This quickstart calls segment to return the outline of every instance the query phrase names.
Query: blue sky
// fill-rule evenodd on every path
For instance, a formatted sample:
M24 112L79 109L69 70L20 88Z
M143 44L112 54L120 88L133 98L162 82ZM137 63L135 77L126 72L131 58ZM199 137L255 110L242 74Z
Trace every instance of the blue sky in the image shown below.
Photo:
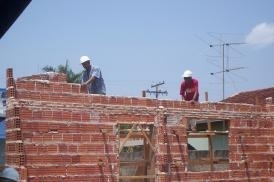
M244 44L225 46L225 69L243 68L225 73L225 97L244 91L266 88L274 86L274 19L274 0L174 0L170 1L164 0L117 0L113 1L99 0L45 0L33 0L0 41L0 56L1 64L0 87L5 87L5 72L6 68L12 67L14 71L14 77L20 77L40 73L42 68L47 65L57 66L64 63L68 60L73 72L79 72L83 69L79 63L80 56L87 55L93 59L93 64L101 68L107 86L107 95L122 96L141 96L142 90L156 90L150 86L163 81L166 83L158 88L168 92L168 96L158 96L162 99L171 99L180 100L179 89L182 80L181 75L187 68L193 71L193 77L199 79L200 101L204 101L204 92L209 92L209 101L217 101L222 99L222 74L217 72L222 71L222 50L220 44L229 43L246 43ZM210 43L217 46L209 48ZM154 94L148 97L155 98Z

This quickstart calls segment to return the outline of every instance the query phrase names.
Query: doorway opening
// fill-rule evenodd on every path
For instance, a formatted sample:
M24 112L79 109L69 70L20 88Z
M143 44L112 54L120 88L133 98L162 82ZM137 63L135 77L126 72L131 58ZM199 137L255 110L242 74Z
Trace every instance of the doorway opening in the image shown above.
M139 123L133 124L124 123L117 125L119 141L119 167L120 165L119 174L119 182L155 182L155 149L154 124L137 124Z

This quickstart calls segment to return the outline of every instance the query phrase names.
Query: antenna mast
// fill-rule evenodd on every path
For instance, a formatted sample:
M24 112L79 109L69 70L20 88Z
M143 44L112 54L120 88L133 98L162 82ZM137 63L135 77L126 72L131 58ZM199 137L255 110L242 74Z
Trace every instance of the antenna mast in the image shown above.
M165 84L164 80L163 82L160 82L156 84L152 85L151 84L151 88L154 88L155 86L155 91L146 90L146 93L153 94L155 94L156 98L157 99L158 99L158 95L160 94L164 95L163 94L167 95L168 94L167 90L163 91L162 91L157 88L161 85Z
M235 45L246 44L244 43L237 43L229 42L231 43L224 42L226 43L218 44L210 44L209 46L210 48L215 47L217 46L222 48L222 71L217 72L213 73L209 73L212 75L219 73L222 73L222 96L224 101L225 95L225 72L229 72L230 71L239 69L243 69L244 67L233 68L229 69L228 67L226 70L225 65L225 46Z

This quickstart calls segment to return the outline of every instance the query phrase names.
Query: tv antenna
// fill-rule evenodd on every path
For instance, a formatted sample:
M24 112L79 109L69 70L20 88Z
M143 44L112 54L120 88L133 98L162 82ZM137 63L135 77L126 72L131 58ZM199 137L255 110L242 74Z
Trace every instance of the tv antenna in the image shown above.
M244 43L228 42L223 42L225 43L217 44L210 44L209 46L210 48L215 47L221 47L222 49L222 70L217 72L211 73L209 74L213 75L217 74L222 73L222 97L224 101L225 95L225 72L229 72L235 70L244 69L244 67L229 68L225 68L225 47L228 47L232 45L237 45L246 44Z
M151 91L148 89L144 92L151 94L149 95L154 94L155 94L157 100L158 98L158 96L159 94L164 95L164 94L167 95L168 94L167 90L163 91L158 89L158 87L166 83L163 81L158 83L150 86L152 87L150 88L155 88L155 91Z

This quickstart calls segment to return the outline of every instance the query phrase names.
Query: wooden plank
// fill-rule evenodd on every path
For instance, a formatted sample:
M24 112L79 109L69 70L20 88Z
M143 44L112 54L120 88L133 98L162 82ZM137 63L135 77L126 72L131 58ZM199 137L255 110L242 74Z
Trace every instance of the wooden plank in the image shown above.
M126 142L131 135L134 130L134 129L136 125L137 124L133 124L133 125L126 137L123 141L119 148L119 154L120 154Z
M209 138L207 137L212 136L215 134L211 134L197 133L192 133L188 135L188 138Z
M118 131L123 132L125 131L128 132L132 129L122 129ZM149 129L143 129L143 131L149 132ZM141 130L134 130L134 132L139 132Z
M202 158L199 160L189 160L188 164L191 165L200 165L205 164L210 165L210 159L208 158ZM214 164L228 164L229 160L224 158L222 159L213 159Z
M208 142L209 146L209 150L210 162L210 168L212 172L214 168L213 163L214 154L213 150L212 135L209 135L208 141L209 143ZM207 130L212 131L211 122L209 121L207 122L208 128L209 129Z
M141 130L146 139L150 146L153 151L155 151L155 148L146 134L141 127Z
M150 162L151 161L140 160L138 161L120 161L120 166L143 166Z
M156 177L153 175L145 175L147 176L144 175L142 176L119 176L119 179L153 179Z
M214 130L212 131L187 131L188 134L227 134L230 132L226 131L218 131Z
M139 132L133 132L130 137L130 138L139 139L143 139L144 137L144 136L141 131ZM120 134L120 139L126 138L127 134Z

